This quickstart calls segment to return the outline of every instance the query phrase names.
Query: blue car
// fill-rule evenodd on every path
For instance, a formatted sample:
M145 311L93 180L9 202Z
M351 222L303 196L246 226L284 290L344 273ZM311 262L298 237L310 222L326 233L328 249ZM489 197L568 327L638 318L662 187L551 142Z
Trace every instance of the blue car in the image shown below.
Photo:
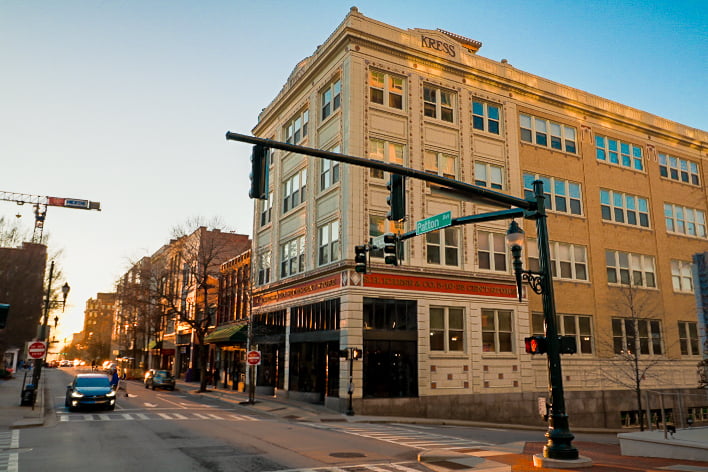
M65 405L70 411L74 411L81 407L104 408L110 410L115 410L116 392L110 384L110 380L106 375L100 374L78 374L74 378L71 384L67 386Z

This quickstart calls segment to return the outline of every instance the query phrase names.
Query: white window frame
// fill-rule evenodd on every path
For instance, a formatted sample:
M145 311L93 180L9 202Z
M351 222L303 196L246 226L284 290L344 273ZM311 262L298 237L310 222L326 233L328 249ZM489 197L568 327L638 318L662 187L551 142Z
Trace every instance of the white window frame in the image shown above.
M664 215L667 232L674 234L703 238L707 238L706 225L705 211L664 202Z
M678 326L680 346L680 351L682 356L698 356L701 354L700 347L697 322L679 321Z
M665 178L681 183L697 186L701 186L699 163L663 153L658 153L659 159L659 167L661 177Z
M671 264L672 284L674 292L694 294L694 289L692 263L689 261L675 260L671 259Z
M369 98L372 103L399 110L403 110L406 84L406 80L404 77L373 69L369 69ZM380 80L374 77L376 75L380 76Z
M473 129L483 131L492 134L499 135L501 131L501 105L491 103L475 99L472 102L471 110L472 114L472 125Z
M281 279L304 272L305 270L305 236L303 235L290 240L280 245L281 251L280 250L281 257L281 268L280 273Z
M550 241L549 245L551 256L551 269L553 278L561 280L589 281L587 250L587 246L555 241ZM533 239L529 239L527 250L529 269L533 271L540 271L537 240ZM571 276L566 276L569 272Z
M465 346L465 311L463 307L438 306L430 306L429 310L430 334L429 347L431 353L464 353L466 349ZM433 349L433 338L435 335L442 336L443 345L443 349ZM440 320L436 320L442 322L442 327L438 323L434 322L434 312ZM454 326L458 321L462 326ZM457 316L460 320L456 320Z
M601 188L600 193L601 218L612 223L633 226L650 229L651 225L649 214L649 200L644 197ZM629 221L633 215L634 222ZM643 216L647 224L643 224Z
M264 226L272 222L273 191L268 191L268 199L260 201L261 210L260 215L260 226Z
M592 316L589 315L560 313L556 315L556 329L558 335L576 337L577 354L593 355L594 349L594 340ZM545 335L545 315L541 312L532 312L532 335ZM567 329L570 323L572 329ZM585 324L587 329L584 329L583 324Z
M321 121L324 121L334 114L341 106L341 94L342 90L341 79L337 79L332 82L324 89L322 91L320 95L321 99Z
M368 158L394 164L405 165L406 157L406 148L405 144L400 143L381 138L369 138L369 147ZM389 173L379 169L372 169L369 172L372 178L383 179L388 179Z
M504 234L482 230L478 230L477 253L477 268L482 271L505 273L509 273L509 254ZM486 253L489 263L489 267L483 267L482 260ZM500 247L503 248L503 252L498 251Z
M577 128L541 118L531 115L523 114L519 114L520 132L521 141L544 147L558 151L576 155L578 154L577 134Z
M483 161L474 161L474 171L475 185L481 186L497 190L505 190L505 169L503 165L491 163Z
M261 253L258 258L258 268L257 279L258 285L263 285L269 283L271 278L271 263L272 257L271 252L272 251L268 250Z
M458 173L458 157L449 153L428 150L424 152L424 166L425 172L432 174L450 178L457 179ZM450 171L450 165L452 162L452 174Z
M335 220L322 225L318 229L318 266L326 265L339 260L341 256L341 246L339 236L339 229L340 227L339 220Z
M482 308L481 313L482 349L483 354L491 353L498 354L512 354L515 348L514 331L514 315L512 310L487 308ZM500 315L508 316L509 320L509 331L500 329ZM492 330L485 326L484 321L485 317L491 317L492 323ZM501 336L509 340L503 342L509 345L508 349L502 350ZM489 348L488 338L490 333L492 333L493 345Z
M286 143L297 144L304 140L308 136L309 118L309 109L304 109L288 121L284 127L285 141Z
M427 264L449 267L460 267L461 263L461 236L460 228L456 227L447 227L439 230L426 233L426 260ZM435 252L437 250L439 261L431 261L431 257Z
M625 285L630 285L634 287L657 288L656 272L655 267L655 257L646 255L612 250L606 250L606 267L608 284L616 286Z
M424 116L435 119L451 123L455 123L455 107L457 94L450 90L427 83L423 85L424 109Z
M638 349L640 355L652 355L656 356L663 355L664 351L661 321L656 319L622 318L612 318L612 325L613 347L615 354L628 355L636 355ZM628 335L630 329L634 332L634 336ZM634 338L634 343L629 342ZM658 340L658 346L655 344Z
M533 186L533 181L540 180L544 183L543 187L544 191L546 207L547 210L572 216L583 216L584 212L584 208L582 196L582 186L580 183L559 178L547 176L539 174L523 173L524 195L526 199L533 198L534 193ZM565 206L565 210L558 210L561 202ZM575 204L577 211L574 207Z
M639 171L644 171L643 155L642 147L640 146L602 135L595 135L596 159L605 163Z
M305 202L307 195L307 168L304 168L289 177L283 184L282 212L283 214L287 213L295 208Z
M324 191L339 182L340 178L340 162L327 159L320 159L320 191ZM337 145L328 150L331 152L340 153L341 149L340 145Z

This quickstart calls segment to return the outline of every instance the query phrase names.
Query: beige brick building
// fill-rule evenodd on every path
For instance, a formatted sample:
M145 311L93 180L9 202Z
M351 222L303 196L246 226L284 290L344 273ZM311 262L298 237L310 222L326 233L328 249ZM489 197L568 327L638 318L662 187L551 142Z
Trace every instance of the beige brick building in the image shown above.
M624 372L639 352L639 367L648 367L641 384L654 411L660 390L669 406L702 417L708 398L697 389L696 363L701 359L691 272L691 254L706 251L706 157L708 134L528 73L477 54L482 43L441 30L401 29L365 17L354 8L324 43L298 64L277 96L260 114L255 136L395 163L523 197L534 179L543 179L550 203L549 227L560 334L576 336L579 353L563 357L564 386L571 425L617 426L634 422L636 403ZM349 364L338 357L339 349L363 347L363 361L353 362L354 406L356 413L414 415L538 424L537 399L547 393L546 359L525 354L523 337L542 332L541 298L530 291L519 303L504 238L509 221L450 227L405 241L401 266L385 266L380 249L371 251L368 275L353 271L354 248L387 231L404 232L415 229L415 222L450 210L454 218L499 209L483 202L462 199L435 185L407 179L406 221L395 225L386 220L388 176L382 172L275 150L271 155L269 200L256 202L253 243L255 341L264 356L258 385L343 410L348 400ZM524 256L525 268L537 265L533 222L523 222L529 239Z

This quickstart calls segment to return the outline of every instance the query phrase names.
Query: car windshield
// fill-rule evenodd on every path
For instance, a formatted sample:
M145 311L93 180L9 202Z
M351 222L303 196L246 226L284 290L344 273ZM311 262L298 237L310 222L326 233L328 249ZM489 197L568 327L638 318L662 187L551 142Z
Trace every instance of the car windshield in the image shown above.
M110 385L108 378L78 378L75 383L76 387L109 387Z
M172 377L170 373L166 371L159 371L154 375L157 377L161 377L170 378Z

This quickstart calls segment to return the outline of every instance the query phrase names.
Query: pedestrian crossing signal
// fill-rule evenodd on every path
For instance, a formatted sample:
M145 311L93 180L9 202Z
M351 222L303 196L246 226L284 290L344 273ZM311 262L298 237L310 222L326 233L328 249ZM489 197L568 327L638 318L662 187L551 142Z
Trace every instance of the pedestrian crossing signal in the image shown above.
M358 273L367 273L367 257L366 253L367 249L366 245L356 245L355 248L355 271Z
M527 337L524 339L525 343L525 349L527 353L532 354L543 354L547 352L547 340L545 336L537 335L535 336Z

